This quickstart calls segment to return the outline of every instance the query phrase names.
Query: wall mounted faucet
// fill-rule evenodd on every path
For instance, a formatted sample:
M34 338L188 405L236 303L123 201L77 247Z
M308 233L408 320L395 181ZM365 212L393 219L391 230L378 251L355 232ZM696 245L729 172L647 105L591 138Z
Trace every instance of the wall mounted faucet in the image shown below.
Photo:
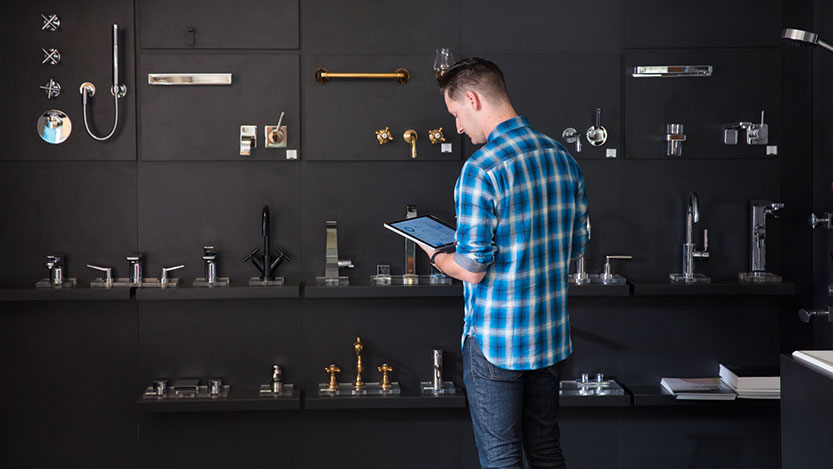
M751 272L744 272L739 274L739 280L743 282L758 283L777 283L782 281L781 277L775 274L766 271L766 216L769 215L775 218L779 218L778 211L784 207L784 203L776 203L760 200L752 200L751 205L751 238L750 242L751 250L750 256L751 264Z
M405 142L411 146L411 158L416 160L417 156L417 149L416 144L418 137L418 135L416 131L412 129L405 130L403 137Z
M289 256L283 251L275 246L274 250L277 256L273 258L271 240L271 225L269 207L265 204L262 209L261 220L261 227L263 242L263 252L261 255L258 248L251 251L243 260L244 262L251 261L256 268L260 271L262 277L251 277L249 283L250 286L279 286L284 284L284 277L276 277L272 274L284 259L291 260Z
M765 112L761 111L761 124L755 124L751 122L741 122L737 125L724 129L724 144L729 145L736 145L738 142L738 134L740 130L746 130L746 141L747 145L764 145L768 144L768 125L764 121Z
M672 283L710 283L711 279L708 277L694 272L694 263L695 259L700 259L707 260L710 256L708 249L708 231L706 228L703 233L703 251L697 251L696 246L693 241L693 225L699 222L700 215L699 208L699 200L696 193L691 193L685 217L685 242L682 247L682 273L671 273L669 276Z
M606 129L601 124L601 116L602 108L596 108L595 125L587 129L586 136L589 143L594 146L600 146L607 142L608 135Z
M570 127L562 131L562 138L568 143L575 143L576 149L576 153L581 152L582 145L581 144L581 135L574 128Z

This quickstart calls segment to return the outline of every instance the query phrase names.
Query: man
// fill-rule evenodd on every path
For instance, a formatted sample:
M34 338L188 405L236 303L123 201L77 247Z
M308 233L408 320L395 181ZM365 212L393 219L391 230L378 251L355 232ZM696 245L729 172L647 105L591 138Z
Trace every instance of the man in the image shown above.
M465 162L455 188L457 224L455 253L446 253L424 248L435 266L452 277L464 281L465 319L463 338L464 375L481 466L485 468L565 467L559 441L558 414L559 380L572 349L566 304L569 261L584 252L587 237L586 226L587 210L582 171L563 146L551 138L532 129L525 118L517 114L509 100L502 72L494 63L477 57L456 62L439 81L448 111L455 117L458 134L468 134L473 144L486 144Z

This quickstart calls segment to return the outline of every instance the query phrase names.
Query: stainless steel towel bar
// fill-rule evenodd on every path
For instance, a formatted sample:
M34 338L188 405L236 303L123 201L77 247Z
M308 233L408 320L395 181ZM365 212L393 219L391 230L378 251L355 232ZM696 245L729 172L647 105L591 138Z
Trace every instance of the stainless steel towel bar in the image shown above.
M231 85L232 81L232 73L148 73L148 84L153 85L162 85L166 86L177 85Z
M693 77L707 77L712 75L713 67L709 65L676 65L670 66L664 65L662 66L637 66L633 68L632 76L636 78L651 78L655 77L668 78Z

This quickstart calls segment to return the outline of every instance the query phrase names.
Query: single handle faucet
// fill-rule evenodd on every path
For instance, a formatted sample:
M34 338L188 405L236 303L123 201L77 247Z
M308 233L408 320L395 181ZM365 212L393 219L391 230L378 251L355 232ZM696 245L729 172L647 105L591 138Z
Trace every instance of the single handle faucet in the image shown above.
M163 267L161 270L161 274L160 279L161 287L163 288L167 287L170 281L168 277L168 273L179 269L184 268L184 265L177 265L179 266L167 267Z
M417 148L416 144L418 137L418 135L416 131L412 129L405 130L403 137L405 142L411 146L411 158L416 160L417 156Z
M109 288L113 285L112 272L112 267L104 267L87 264L86 266L89 268L104 272L105 276L105 287Z
M50 270L50 282L52 285L59 286L63 285L64 279L65 256L61 254L59 255L50 255L46 256L45 266Z
M205 278L208 284L212 284L217 282L217 262L218 254L213 246L204 246L204 254L202 258L205 264Z
M631 260L633 256L627 255L609 255L605 256L606 262L604 267L604 271L601 275L601 281L606 284L613 283L616 277L612 272L611 264L611 260Z
M129 256L125 259L129 262L129 284L141 284L143 281L143 274L142 270L143 258L143 254L137 254L133 256Z
M693 241L693 225L700 222L699 199L696 193L692 192L690 196L689 202L686 213L685 242L683 243L682 256L682 273L673 273L669 275L673 282L684 283L708 283L710 279L694 272L694 259L700 259L707 260L710 256L709 250L708 230L704 228L703 235L703 251L697 251L695 243Z

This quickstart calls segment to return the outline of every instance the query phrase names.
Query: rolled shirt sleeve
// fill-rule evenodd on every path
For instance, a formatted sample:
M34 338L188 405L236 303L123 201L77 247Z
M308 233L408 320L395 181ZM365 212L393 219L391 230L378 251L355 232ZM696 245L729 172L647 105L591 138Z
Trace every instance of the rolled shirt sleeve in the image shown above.
M585 253L588 236L587 225L588 215L586 195L584 187L583 176L579 170L575 199L575 212L571 256L571 260L575 260Z
M486 271L487 267L494 262L495 254L497 250L494 240L497 226L495 186L491 176L482 169L466 162L463 167L455 189L455 200L457 219L456 239L457 245L454 261L469 272L478 273Z

